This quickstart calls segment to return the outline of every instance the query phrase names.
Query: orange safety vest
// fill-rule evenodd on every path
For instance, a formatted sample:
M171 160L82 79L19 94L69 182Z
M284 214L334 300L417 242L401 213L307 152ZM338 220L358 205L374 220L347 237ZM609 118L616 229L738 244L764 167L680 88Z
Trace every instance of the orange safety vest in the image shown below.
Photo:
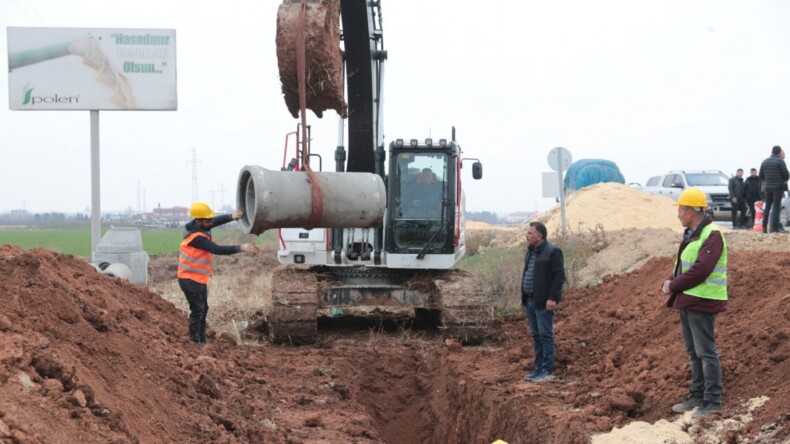
M197 237L202 236L211 239L211 237L205 233L197 231L184 238L180 246L179 264L176 276L180 279L190 279L203 284L207 284L212 273L212 254L207 251L189 246L189 243Z

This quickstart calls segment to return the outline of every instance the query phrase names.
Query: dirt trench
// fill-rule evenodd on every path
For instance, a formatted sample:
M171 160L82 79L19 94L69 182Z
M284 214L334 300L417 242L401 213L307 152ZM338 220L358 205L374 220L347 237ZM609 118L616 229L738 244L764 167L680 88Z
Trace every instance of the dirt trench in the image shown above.
M532 362L531 341L525 321L519 316L503 320L499 342L468 348L409 330L386 334L375 330L319 332L319 343L305 348L266 344L237 346L233 335L209 331L209 343L202 348L187 341L186 314L150 290L97 273L83 260L45 250L26 251L6 246L0 248L0 411L0 442L38 443L99 441L119 443L366 442L492 442L498 438L510 443L585 443L593 436L638 420L650 422L673 419L670 408L688 389L688 365L680 340L676 314L664 307L658 285L671 267L671 258L654 258L634 272L606 277L600 286L567 291L556 322L557 350L556 379L540 385L520 379ZM790 278L784 271L790 263L790 253L736 252L730 257L731 308L716 321L725 385L725 408L708 422L685 426L699 442L742 442L783 443L790 439L787 405L790 398L790 310ZM723 431L713 440L704 441L700 429L722 420L736 419L737 428ZM744 404L759 396L768 399L744 420ZM765 276L773 276L772 286L765 283Z

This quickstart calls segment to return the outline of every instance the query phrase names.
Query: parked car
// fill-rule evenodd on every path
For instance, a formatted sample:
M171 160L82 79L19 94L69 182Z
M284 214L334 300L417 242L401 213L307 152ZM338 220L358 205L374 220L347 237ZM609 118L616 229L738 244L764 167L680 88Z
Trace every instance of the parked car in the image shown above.
M682 170L668 172L659 176L650 177L641 191L664 196L676 200L684 189L688 187L698 188L706 194L709 208L714 220L731 220L731 203L728 189L729 177L719 170L686 171Z
M780 225L784 227L790 225L790 196L786 197L783 197L781 202L780 221ZM768 223L764 218L763 222L764 224Z

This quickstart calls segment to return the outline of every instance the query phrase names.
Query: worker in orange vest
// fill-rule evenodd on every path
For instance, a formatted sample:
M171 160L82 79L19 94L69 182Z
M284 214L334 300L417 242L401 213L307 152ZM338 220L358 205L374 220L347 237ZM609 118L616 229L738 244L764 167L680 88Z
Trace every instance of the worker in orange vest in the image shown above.
M179 263L177 273L179 285L185 295L190 307L189 325L189 336L192 341L201 344L206 343L205 330L208 307L208 289L207 285L212 271L212 254L227 255L243 252L257 254L260 250L252 243L247 243L240 245L222 246L212 242L211 229L238 219L244 215L243 211L238 209L231 215L224 215L216 216L215 212L204 202L195 202L190 209L190 216L194 219L185 225L184 238L180 246Z

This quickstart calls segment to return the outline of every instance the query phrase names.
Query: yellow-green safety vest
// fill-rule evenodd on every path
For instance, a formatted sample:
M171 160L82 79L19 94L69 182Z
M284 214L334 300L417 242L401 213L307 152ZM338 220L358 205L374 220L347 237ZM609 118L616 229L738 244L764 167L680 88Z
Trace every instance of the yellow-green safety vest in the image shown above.
M714 269L704 282L690 289L683 291L686 294L706 299L721 300L728 300L727 287L727 244L722 235L723 250L720 257ZM681 265L681 273L685 273L696 261L701 247L713 231L719 231L718 227L711 223L703 227L698 239L689 243L680 255ZM677 269L677 258L675 264L675 269Z

